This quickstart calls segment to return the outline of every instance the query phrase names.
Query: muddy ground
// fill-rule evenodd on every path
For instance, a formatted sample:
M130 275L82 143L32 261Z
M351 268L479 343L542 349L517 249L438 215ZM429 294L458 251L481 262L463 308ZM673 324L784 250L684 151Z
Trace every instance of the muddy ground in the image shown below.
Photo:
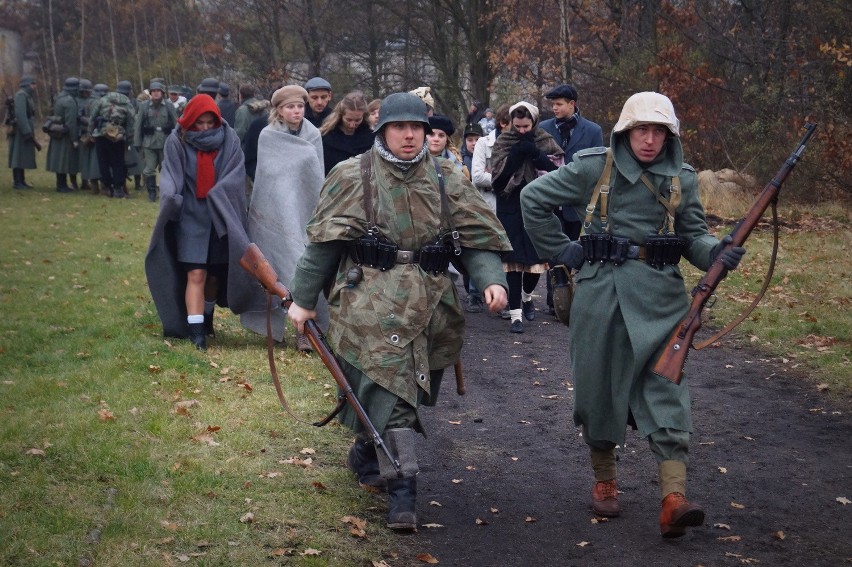
M420 466L417 533L399 537L400 554L387 560L390 565L426 565L427 553L444 566L484 567L511 566L662 565L666 566L789 565L829 566L852 565L852 506L842 502L852 498L852 403L847 399L833 402L787 362L730 343L691 354L687 367L693 402L694 433L691 448L688 495L706 509L705 523L677 540L664 540L658 535L659 493L656 464L646 442L630 431L625 447L618 448L622 517L599 523L589 507L592 478L586 447L572 421L573 393L566 343L569 330L547 313L542 296L537 298L537 320L525 323L525 334L509 334L508 322L488 313L470 314L463 356L467 395L457 396L449 370L438 406L423 412L430 436L419 445Z

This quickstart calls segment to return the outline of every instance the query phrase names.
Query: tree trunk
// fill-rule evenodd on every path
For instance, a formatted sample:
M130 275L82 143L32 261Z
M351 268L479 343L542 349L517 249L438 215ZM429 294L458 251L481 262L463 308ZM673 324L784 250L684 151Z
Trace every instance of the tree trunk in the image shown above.
M115 33L113 19L114 21L111 0L107 0L107 7L110 29L110 33L115 79L116 85L119 80L118 61L115 37Z

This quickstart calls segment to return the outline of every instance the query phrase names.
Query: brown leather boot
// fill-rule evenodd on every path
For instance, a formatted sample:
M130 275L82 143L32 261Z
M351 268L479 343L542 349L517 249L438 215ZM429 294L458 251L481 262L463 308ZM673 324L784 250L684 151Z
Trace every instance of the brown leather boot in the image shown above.
M667 538L674 538L684 536L686 527L694 527L702 525L704 520L704 511L699 505L689 502L683 494L678 492L674 492L667 495L663 500L661 505L660 522L660 528L662 537Z
M605 517L618 517L621 511L618 499L616 480L613 479L608 481L600 481L596 482L593 488L592 499L592 506L593 510L597 515Z

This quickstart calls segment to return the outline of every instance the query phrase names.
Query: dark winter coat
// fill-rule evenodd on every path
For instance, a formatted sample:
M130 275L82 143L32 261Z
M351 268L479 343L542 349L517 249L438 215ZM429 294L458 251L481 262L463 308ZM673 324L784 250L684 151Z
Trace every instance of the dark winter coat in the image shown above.
M340 128L336 128L322 137L325 168L325 175L327 175L335 165L357 155L364 153L372 147L375 137L370 127L365 120L355 131L352 135L345 134Z

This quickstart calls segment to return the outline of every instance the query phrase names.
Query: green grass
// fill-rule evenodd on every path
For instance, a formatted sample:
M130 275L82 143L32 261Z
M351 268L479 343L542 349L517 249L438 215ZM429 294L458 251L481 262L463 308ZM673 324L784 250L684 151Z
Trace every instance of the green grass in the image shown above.
M27 173L36 190L12 191L9 170L2 170L0 212L4 236L0 256L0 511L0 565L75 565L84 557L96 564L121 566L178 563L187 557L199 565L365 565L394 555L400 542L384 528L382 500L358 488L343 463L352 435L337 424L320 429L294 422L280 408L269 377L264 338L242 329L236 316L222 310L217 311L217 335L206 354L195 350L188 341L164 339L144 278L143 261L157 208L137 193L127 202L81 193L55 194L52 176L42 171ZM313 420L333 407L333 382L316 357L308 357L291 348L277 348L276 356L293 409ZM366 538L354 538L340 518L348 514L368 520ZM281 462L295 457L314 461L309 468ZM195 399L198 404L181 413L175 403ZM239 521L249 511L255 515L251 524Z
M217 336L206 353L196 351L188 341L165 340L145 283L143 261L157 209L139 193L121 202L83 193L55 194L53 176L42 171L27 173L36 190L12 191L10 171L0 171L0 221L3 230L0 269L0 566L77 565L82 557L102 566L178 564L188 557L196 565L366 565L383 559L393 566L397 553L412 543L385 530L383 500L356 487L344 464L351 433L336 425L318 429L292 421L280 409L269 377L264 339L241 328L237 317L219 310L216 318ZM775 285L751 319L735 331L734 339L781 358L812 381L829 383L833 393L850 394L850 263L848 219L836 214L831 227L784 233ZM318 360L287 348L275 352L290 400L297 412L315 420L333 406L332 381ZM712 326L730 319L756 291L768 257L769 233L755 233L744 266L720 286ZM366 538L354 538L340 518L350 514L368 520ZM310 469L282 462L295 457L314 460ZM196 399L198 404L181 413L176 403ZM249 511L256 517L251 524L239 521ZM686 272L689 286L697 280L698 272Z

